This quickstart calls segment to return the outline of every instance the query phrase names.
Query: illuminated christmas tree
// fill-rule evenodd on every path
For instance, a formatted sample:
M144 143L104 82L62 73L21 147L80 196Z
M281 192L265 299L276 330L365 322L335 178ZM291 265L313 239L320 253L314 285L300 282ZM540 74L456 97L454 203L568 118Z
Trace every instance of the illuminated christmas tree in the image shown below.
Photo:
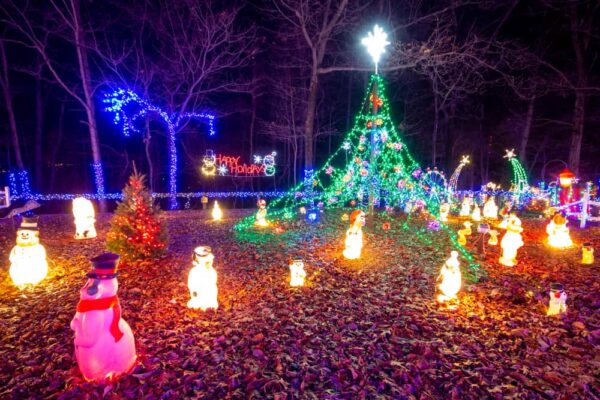
M129 261L158 258L167 251L168 240L166 227L163 222L158 219L160 209L155 205L151 195L145 184L145 176L139 174L134 170L134 174L130 176L128 183L123 190L123 200L119 202L114 215L110 222L110 228L107 234L107 248L112 252L119 254L123 260Z

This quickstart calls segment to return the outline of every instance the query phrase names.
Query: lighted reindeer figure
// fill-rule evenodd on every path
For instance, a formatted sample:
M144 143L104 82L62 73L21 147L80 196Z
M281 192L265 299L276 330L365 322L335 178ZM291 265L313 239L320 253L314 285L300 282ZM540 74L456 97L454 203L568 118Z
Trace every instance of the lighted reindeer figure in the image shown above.
M356 259L360 257L363 244L363 239L362 228L366 222L366 214L360 210L354 210L350 215L350 228L346 231L345 247L343 254L346 259Z

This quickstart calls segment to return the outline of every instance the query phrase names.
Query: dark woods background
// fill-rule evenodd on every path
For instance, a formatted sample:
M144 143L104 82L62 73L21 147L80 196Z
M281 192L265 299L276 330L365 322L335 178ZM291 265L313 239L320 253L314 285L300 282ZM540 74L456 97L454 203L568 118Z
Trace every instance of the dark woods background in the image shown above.
M217 136L208 138L206 126L200 122L188 123L178 133L179 191L286 189L298 182L306 165L319 167L351 127L361 103L372 66L360 40L377 23L383 26L393 42L381 61L394 116L414 157L424 166L437 166L450 175L462 154L471 154L472 166L466 169L458 187L471 188L492 180L508 186L510 170L503 156L505 148L515 148L533 179L550 179L567 165L586 179L599 176L600 82L599 75L600 3L593 1L519 1L313 0L234 1L150 0L145 1L55 0L40 1L0 0L0 170L29 169L34 191L45 193L93 191L92 161L102 160L109 193L121 190L133 162L148 175L153 190L167 192L168 170L166 128L156 117L141 122L141 133L125 139L103 108L102 96L118 87L130 87L171 114L208 110L217 114ZM276 178L239 179L202 177L199 168L206 149L237 156L251 164L253 155L278 151Z

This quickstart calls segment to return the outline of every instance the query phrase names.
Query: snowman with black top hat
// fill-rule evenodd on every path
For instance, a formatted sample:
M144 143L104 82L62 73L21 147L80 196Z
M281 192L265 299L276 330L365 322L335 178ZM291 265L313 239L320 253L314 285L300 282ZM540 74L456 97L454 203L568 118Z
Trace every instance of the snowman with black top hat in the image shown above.
M39 243L38 216L34 217L24 217L17 231L16 244L11 251L9 257L11 264L9 272L14 284L18 286L29 284L35 285L46 277L48 269L45 247Z

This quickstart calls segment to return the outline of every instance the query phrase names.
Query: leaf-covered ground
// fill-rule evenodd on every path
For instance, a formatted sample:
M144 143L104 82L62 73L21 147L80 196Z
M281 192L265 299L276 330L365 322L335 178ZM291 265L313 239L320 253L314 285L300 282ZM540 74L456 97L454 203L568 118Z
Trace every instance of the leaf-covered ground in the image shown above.
M392 220L392 229L384 232L378 219L365 229L365 246L362 259L350 262L341 258L345 225L335 213L316 225L276 235L234 234L230 229L244 213L228 211L229 218L215 224L204 211L164 213L169 225L170 251L164 260L122 268L119 278L123 315L134 331L139 360L132 374L107 384L86 383L79 373L73 354L73 335L69 327L89 265L88 259L104 250L103 236L108 228L108 215L99 216L97 240L74 241L71 215L41 216L41 238L51 260L49 277L36 287L21 291L12 285L8 273L8 254L15 241L11 221L0 221L0 298L0 398L120 399L243 398L308 399L412 398L423 399L506 399L589 399L600 398L600 289L598 260L593 266L580 265L580 247L558 252L546 246L543 220L523 220L525 245L519 252L519 266L510 269L497 263L499 248L488 247L480 262L487 277L462 289L458 310L441 310L434 301L434 286L438 271L451 250L444 232L430 233L417 221L402 229L402 216ZM193 247L203 244L212 246L219 278L219 310L206 312L187 310L188 291L186 283ZM545 317L549 288L551 282L562 282L568 294L568 314L558 317ZM306 287L289 288L288 259L303 257L309 275ZM600 228L571 229L575 244L590 240L600 252Z

